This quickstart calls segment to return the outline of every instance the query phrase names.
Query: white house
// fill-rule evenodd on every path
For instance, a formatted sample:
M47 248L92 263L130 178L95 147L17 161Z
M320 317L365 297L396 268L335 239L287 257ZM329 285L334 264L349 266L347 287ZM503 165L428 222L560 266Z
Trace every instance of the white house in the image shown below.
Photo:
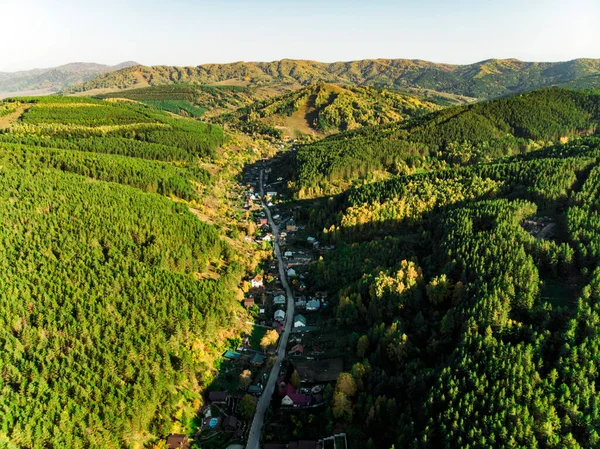
M289 395L286 395L281 401L281 405L286 406L293 406L294 404L293 400L291 399Z
M288 277L294 277L296 276L296 272L293 268L289 268L291 269L288 269L287 273Z
M258 288L263 287L263 277L261 274L257 274L251 281L251 284L253 288Z
M284 253L284 257L289 258L293 257L293 252L291 251L287 251Z
M284 321L285 317L285 312L282 310L277 310L274 314L274 319L277 321Z
M305 327L306 327L306 318L302 315L296 315L294 319L294 328Z

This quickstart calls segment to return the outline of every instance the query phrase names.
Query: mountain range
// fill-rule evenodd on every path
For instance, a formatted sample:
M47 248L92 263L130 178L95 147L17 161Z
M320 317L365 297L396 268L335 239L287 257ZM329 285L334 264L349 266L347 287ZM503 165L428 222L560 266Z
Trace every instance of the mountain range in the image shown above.
M91 80L64 90L66 94L81 92L95 93L157 85L186 83L201 84L219 84L250 85L287 84L290 90L322 81L340 85L372 86L411 90L417 89L422 93L442 92L477 99L490 99L544 87L557 86L573 86L584 88L599 86L600 59L579 59L563 62L526 62L514 59L492 59L466 65L443 64L419 60L395 59L372 59L346 62L324 63L315 61L283 59L271 62L238 62L226 64L207 64L194 67L156 66L152 67L137 65L101 75Z
M138 65L136 62L128 61L112 66L93 63L85 63L75 62L56 67L14 72L0 72L0 99L7 96L26 95L44 95L56 92L62 89L87 81L105 73Z

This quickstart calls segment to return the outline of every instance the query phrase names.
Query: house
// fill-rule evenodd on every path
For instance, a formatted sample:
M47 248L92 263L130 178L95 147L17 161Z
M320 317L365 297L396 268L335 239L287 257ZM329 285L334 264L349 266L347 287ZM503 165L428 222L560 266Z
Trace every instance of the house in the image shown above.
M264 362L264 355L259 353L255 353L255 354L251 360L250 363L255 366L258 367L260 367Z
M241 357L241 353L234 351L228 350L227 349L223 355L223 357L231 360L236 360L240 358Z
M291 269L288 269L287 273L288 277L296 277L296 272L293 268L289 268Z
M263 287L263 277L261 274L257 274L251 281L251 284L253 288L258 288Z
M308 301L306 305L306 310L309 311L315 311L320 309L321 305L320 301L317 299L312 299Z
M254 298L245 298L243 301L243 306L246 308L250 308L254 306L255 304Z
M297 227L293 219L289 219L286 225L286 231L289 232L295 232L297 231Z
M189 441L187 435L177 434L172 434L167 437L167 447L170 449L189 449Z
M299 344L298 344L294 346L293 346L289 352L288 354L292 356L299 356L303 354L304 353L304 349L303 345Z
M270 191L266 192L267 196L271 198L275 198L277 196L277 192L275 191Z
M237 428L238 422L237 418L231 415L229 416L223 420L222 425L223 429L226 431L235 431Z
M306 406L310 404L310 396L302 394L288 393L283 398L281 402L281 406L294 406L292 407Z
M282 310L277 310L274 315L274 319L277 321L283 321L285 318L285 312Z
M306 318L302 315L296 315L294 319L294 326L295 328L302 327L306 327Z
M255 385L250 385L247 390L247 391L249 394L258 395L262 392L262 386L259 384Z
M284 257L288 258L292 258L293 256L293 252L291 251L287 251L284 253Z
M305 308L307 303L306 300L301 298L298 298L295 302L295 306L301 308Z
M208 393L208 398L211 403L216 404L225 404L227 400L228 396L227 392L212 391Z
M284 295L281 294L276 296L273 299L273 304L276 305L284 305L286 301L286 299Z
M307 243L312 244L317 241L315 237L308 237L307 239Z
M263 226L268 224L268 222L267 218L259 218L258 222L257 220L257 225L259 226Z

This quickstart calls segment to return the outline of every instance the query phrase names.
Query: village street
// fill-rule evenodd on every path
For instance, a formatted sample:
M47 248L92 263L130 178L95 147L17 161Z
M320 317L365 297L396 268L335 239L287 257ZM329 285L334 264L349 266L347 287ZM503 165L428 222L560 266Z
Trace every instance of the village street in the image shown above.
M258 401L255 414L249 434L246 449L259 449L261 432L264 422L264 418L266 411L270 404L271 399L280 370L281 365L285 357L286 349L293 321L294 313L294 300L292 291L288 283L284 264L279 243L279 230L273 220L271 212L264 200L264 170L260 170L260 183L259 184L262 205L265 210L270 227L274 237L274 253L278 263L280 278L286 294L287 304L287 309L284 329L280 337L277 349L277 356L274 364L270 372L268 380L263 392Z

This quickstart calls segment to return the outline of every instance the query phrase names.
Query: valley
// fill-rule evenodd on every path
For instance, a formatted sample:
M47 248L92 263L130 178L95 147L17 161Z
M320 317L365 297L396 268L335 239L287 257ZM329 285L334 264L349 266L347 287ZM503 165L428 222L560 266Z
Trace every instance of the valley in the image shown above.
M403 90L317 81L285 91L259 86L216 86L226 74L211 76L212 87L187 83L194 73L180 72L185 84L158 85L99 94L10 98L0 103L0 168L2 232L2 327L0 444L11 447L195 447L203 449L509 447L596 447L600 417L596 409L599 281L598 200L600 95L595 90L541 89L491 100L458 105L431 101ZM110 75L102 75L93 85L103 84Z

